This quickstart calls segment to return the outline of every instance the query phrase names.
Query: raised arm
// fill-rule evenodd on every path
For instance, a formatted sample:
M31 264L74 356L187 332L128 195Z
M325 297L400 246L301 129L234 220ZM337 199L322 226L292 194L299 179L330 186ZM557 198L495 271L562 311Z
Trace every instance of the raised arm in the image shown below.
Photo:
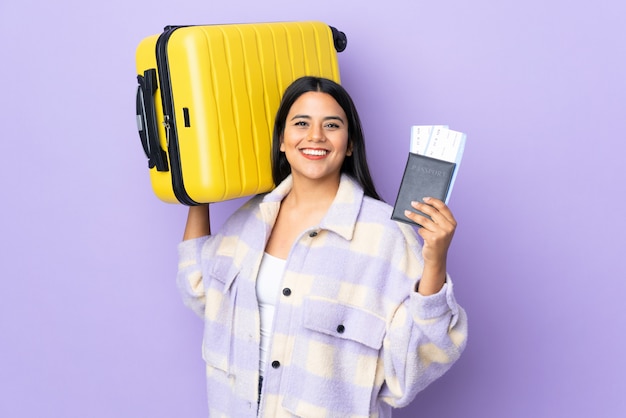
M201 252L204 244L210 234L210 222L208 205L201 205L199 206L190 206L183 236L183 241L178 246L179 260L177 278L178 286L185 304L195 312L198 316L202 318L204 314L205 304L205 294L201 264Z
M209 206L207 203L206 205L192 206L189 207L188 215L183 238L184 241L210 235L211 234L210 223Z

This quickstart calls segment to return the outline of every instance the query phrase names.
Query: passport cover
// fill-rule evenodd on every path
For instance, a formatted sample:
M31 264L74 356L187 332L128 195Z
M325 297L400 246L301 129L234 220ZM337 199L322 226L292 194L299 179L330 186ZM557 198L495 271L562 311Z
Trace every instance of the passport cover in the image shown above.
M445 202L448 194L451 181L456 167L455 163L437 159L410 152L407 162L396 201L393 210L391 218L398 221L420 226L405 216L404 211L408 209L424 216L430 219L428 215L414 209L411 205L411 201L423 201L423 197L432 197L437 198Z

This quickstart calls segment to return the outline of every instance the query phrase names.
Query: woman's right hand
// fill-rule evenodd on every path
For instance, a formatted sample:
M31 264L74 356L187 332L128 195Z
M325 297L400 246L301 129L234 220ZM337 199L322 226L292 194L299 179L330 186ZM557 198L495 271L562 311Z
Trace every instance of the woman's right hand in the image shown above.
M184 233L183 240L193 239L209 235L211 234L210 223L209 207L208 203L203 205L193 206L189 207L188 215Z

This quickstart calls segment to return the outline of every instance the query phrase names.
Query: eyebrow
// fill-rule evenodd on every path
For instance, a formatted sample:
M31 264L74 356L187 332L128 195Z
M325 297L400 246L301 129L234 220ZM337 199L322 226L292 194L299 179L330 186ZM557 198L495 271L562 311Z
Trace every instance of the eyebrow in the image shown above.
M337 116L327 116L323 118L324 121L333 120L337 120L345 124L345 122L341 117ZM289 119L292 121L299 118L309 119L313 119L308 115L298 114Z

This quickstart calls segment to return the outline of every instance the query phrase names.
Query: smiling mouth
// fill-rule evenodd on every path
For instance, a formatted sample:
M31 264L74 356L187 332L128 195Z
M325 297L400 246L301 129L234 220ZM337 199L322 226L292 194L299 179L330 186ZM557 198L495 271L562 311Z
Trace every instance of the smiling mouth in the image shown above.
M317 156L324 156L328 154L329 152L328 150L318 149L302 149L301 152L306 155Z

